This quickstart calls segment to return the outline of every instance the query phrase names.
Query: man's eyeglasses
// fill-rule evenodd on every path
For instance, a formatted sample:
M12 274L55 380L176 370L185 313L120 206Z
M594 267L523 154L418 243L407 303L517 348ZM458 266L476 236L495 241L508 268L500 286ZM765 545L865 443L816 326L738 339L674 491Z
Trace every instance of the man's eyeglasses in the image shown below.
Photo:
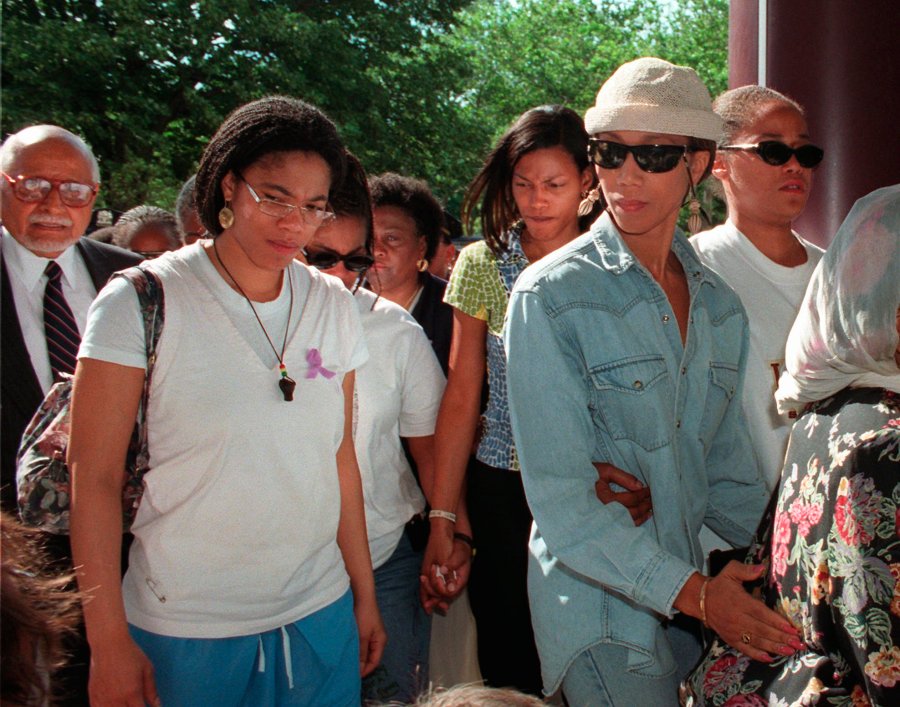
M730 151L748 151L755 152L766 163L775 166L780 166L786 164L792 156L796 156L797 161L803 168L814 168L820 164L824 156L823 148L810 144L803 145L797 148L793 148L779 141L763 141L755 144L746 144L728 145L717 148L721 150Z
M309 226L317 226L325 223L335 218L335 214L328 208L323 208L311 205L305 205L301 206L259 197L251 185L238 175L239 179L246 185L248 190L262 212L267 215L280 220L298 210L304 223Z
M307 249L303 249L302 252L308 264L319 269L329 269L335 267L339 262L343 262L344 266L348 271L360 273L365 271L373 265L374 259L370 254L356 254L342 255L332 251L326 250L319 251Z
M604 169L617 169L623 165L628 153L631 153L640 170L650 173L665 173L675 168L686 154L690 148L683 145L659 145L653 144L633 146L595 138L590 138L588 148L589 159L595 164Z
M22 201L32 203L43 201L55 186L58 190L60 199L65 205L73 207L82 207L88 205L98 190L100 184L92 185L71 181L51 180L41 177L29 177L21 175L15 178L3 172L2 176L9 182L15 196Z

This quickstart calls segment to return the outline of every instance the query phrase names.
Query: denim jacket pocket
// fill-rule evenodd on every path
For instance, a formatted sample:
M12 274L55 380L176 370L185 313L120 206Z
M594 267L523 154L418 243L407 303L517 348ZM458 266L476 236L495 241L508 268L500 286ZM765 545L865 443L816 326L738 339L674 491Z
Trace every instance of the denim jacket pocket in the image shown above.
M665 361L661 356L647 355L621 359L592 367L589 372L595 391L595 411L614 440L626 440L634 442L649 451L668 445L671 438L671 421L664 401L668 399L667 390L670 378Z
M708 377L707 401L704 410L704 414L700 430L701 440L707 452L731 401L737 392L740 381L738 367L730 363L718 362L710 362Z

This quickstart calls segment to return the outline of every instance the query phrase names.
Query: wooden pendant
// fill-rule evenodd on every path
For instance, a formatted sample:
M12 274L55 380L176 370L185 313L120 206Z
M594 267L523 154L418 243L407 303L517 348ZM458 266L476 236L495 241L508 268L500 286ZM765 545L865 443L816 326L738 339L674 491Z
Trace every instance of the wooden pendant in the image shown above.
M296 383L293 379L285 375L279 379L278 385L283 395L285 401L292 401Z

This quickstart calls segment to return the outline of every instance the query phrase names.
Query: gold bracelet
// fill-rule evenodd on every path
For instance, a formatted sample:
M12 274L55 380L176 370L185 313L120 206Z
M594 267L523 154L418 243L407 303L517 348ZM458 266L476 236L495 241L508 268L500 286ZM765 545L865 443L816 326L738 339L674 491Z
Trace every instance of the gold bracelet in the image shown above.
M706 606L705 606L707 586L711 580L711 577L705 577L699 595L699 607L700 619L703 625L708 627L706 613Z
M456 514L448 511L432 509L428 513L429 519L439 518L447 520L455 524L457 519Z

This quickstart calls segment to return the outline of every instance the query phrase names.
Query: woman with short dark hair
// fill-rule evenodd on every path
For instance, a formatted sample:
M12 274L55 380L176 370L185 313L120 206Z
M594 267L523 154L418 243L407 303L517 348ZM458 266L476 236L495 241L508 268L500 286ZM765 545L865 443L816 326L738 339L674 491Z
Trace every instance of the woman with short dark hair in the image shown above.
M377 294L398 304L409 312L423 328L430 341L445 374L449 355L452 320L451 308L442 301L447 282L428 272L429 261L433 258L440 241L443 224L443 210L424 181L391 173L386 173L370 178L369 182L372 198L374 221L374 235L373 252L375 263L368 273L368 285Z

